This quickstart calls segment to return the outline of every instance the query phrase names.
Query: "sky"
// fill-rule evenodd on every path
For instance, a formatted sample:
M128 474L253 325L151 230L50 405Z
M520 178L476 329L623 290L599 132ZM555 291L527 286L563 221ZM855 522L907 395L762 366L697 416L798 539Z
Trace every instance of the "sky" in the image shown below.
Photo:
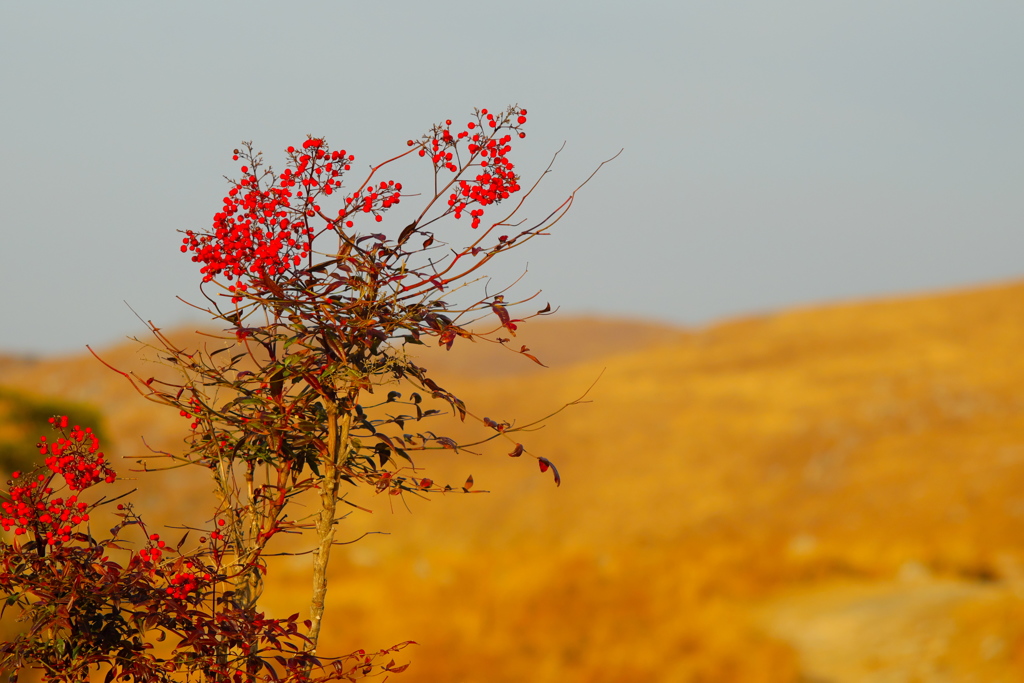
M165 327L202 320L180 299L198 300L198 267L178 251L182 229L207 229L236 167L230 151L247 139L280 166L284 148L314 134L355 154L357 169L392 155L441 119L467 120L472 108L517 104L529 110L528 137L511 154L524 178L535 178L564 142L565 146L526 214L541 217L606 159L624 150L581 191L567 219L494 270L496 281L525 275L521 288L570 313L653 319L691 326L788 307L975 285L1024 277L1024 3L1014 1L802 0L460 2L456 1L328 2L46 2L0 4L0 283L4 291L0 351L33 354L75 353L146 331L137 316ZM414 164L404 168L412 183L425 169ZM453 240L468 226L452 222Z

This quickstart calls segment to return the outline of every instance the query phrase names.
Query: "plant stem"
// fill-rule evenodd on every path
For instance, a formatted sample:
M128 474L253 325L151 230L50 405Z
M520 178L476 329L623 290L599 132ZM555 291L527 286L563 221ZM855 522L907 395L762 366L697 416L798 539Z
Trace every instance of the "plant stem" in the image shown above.
M339 410L339 401L328 401L326 407L328 427L328 456L325 460L320 496L321 505L317 525L319 544L314 556L313 579L313 588L311 604L310 653L315 653L322 624L327 588L329 558L334 539L337 497L344 461L351 449L352 410ZM353 406L358 390L352 390L345 405Z

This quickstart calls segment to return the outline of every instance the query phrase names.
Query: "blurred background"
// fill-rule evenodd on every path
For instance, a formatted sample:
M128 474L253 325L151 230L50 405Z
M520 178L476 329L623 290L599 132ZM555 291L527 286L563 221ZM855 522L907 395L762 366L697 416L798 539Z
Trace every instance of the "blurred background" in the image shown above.
M526 275L519 290L562 307L558 317L524 326L522 339L551 369L463 345L423 359L480 413L525 421L576 397L601 376L587 403L558 416L532 443L562 470L561 488L526 462L470 454L421 465L458 484L470 473L486 494L396 504L367 495L345 532L386 531L347 547L335 563L328 643L341 652L414 640L408 681L1012 681L1024 678L1024 554L1020 546L1024 453L1022 249L1024 7L1010 2L658 3L521 3L509 7L461 3L35 3L0 7L0 196L5 247L0 253L5 325L0 328L0 467L13 467L55 408L101 423L117 455L134 457L148 444L176 449L182 435L180 420L146 404L82 350L88 343L121 367L147 366L127 336L145 333L136 313L185 339L205 322L175 297L196 298L197 269L178 249L181 229L206 229L235 167L230 151L247 139L279 164L283 148L315 133L356 155L354 171L401 151L435 122L513 103L529 109L528 134L511 156L530 180L566 145L526 213L542 217L606 159L625 149L582 190L568 218L493 272L498 283ZM181 501L203 501L209 486L192 478L146 476L152 514L171 519ZM267 607L288 614L304 607L292 588L308 568L298 559L277 565ZM408 184L429 180L410 164Z
M5 4L0 10L0 192L5 240L0 269L9 324L0 331L0 348L29 352L82 350L84 345L115 341L141 328L125 301L143 317L167 325L189 319L189 309L175 299L195 293L195 269L179 251L179 230L207 228L225 190L221 175L238 173L230 151L247 139L280 165L283 149L313 133L356 155L355 172L396 153L439 120L467 118L473 108L518 104L530 111L529 134L511 157L525 178L536 178L562 143L566 145L529 215L539 215L621 148L625 152L586 187L568 220L523 257L531 270L524 284L567 310L694 324L784 306L985 282L1020 275L1024 168L1023 7L1015 2L896 1L654 2L517 2L514 6L453 1L372 3L255 1L206 3L56 2ZM416 165L403 182L425 181ZM522 274L521 261L497 276Z

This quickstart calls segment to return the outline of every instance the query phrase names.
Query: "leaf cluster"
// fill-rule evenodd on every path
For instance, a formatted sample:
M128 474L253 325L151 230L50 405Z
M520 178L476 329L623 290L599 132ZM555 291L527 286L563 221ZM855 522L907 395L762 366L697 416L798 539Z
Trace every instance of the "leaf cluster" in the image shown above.
M285 619L272 619L250 606L239 606L234 590L233 566L226 561L228 545L216 524L190 546L187 531L173 548L158 539L128 502L120 502L112 515L116 522L106 535L100 538L86 522L77 523L67 542L48 542L33 519L22 519L26 532L0 542L0 591L3 595L2 612L13 610L24 625L20 635L0 645L0 669L13 675L26 668L41 670L46 681L87 681L93 671L105 673L104 680L175 681L201 671L208 682L258 681L354 680L380 668L375 660L393 650L368 655L364 652L336 659L319 659L311 653L297 614ZM15 481L41 482L39 487L18 486L22 492L30 490L35 509L42 511L69 495L53 476L52 468L41 463L29 472L19 474L0 498L10 504ZM84 519L126 497L110 498L82 493ZM73 445L77 457L86 458L84 446ZM100 480L85 489L109 486L111 482Z

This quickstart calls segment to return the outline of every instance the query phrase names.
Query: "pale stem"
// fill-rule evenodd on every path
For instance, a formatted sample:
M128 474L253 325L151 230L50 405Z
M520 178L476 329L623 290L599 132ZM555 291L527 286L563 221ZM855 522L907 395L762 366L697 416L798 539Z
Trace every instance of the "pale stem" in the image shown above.
M310 652L315 654L325 608L328 574L328 564L334 540L338 491L343 464L351 448L352 411L347 410L339 416L339 405L337 401L329 401L326 406L328 427L328 456L325 460L320 496L321 505L317 523L319 544L314 555L313 586L311 605ZM358 391L351 391L348 396L349 405L353 405Z

